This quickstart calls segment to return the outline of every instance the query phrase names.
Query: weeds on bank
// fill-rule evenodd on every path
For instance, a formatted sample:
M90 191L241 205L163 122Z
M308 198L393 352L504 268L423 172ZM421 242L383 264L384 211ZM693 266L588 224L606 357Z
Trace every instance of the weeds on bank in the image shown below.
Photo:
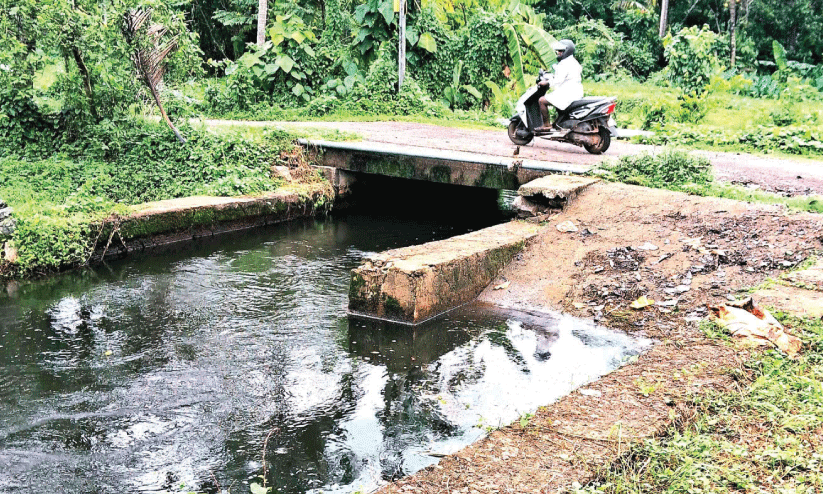
M34 142L23 148L7 148L0 155L0 198L12 207L16 227L11 235L0 233L0 248L13 246L17 253L17 268L24 274L58 269L63 266L86 263L102 231L93 225L108 216L127 214L129 206L145 202L197 195L234 196L276 190L283 181L272 176L271 167L279 162L283 154L293 149L295 136L283 130L243 129L239 132L212 132L204 129L184 128L189 141L181 145L158 123L131 121L115 127L104 125L87 128L83 141ZM13 149L19 154L9 155Z
M734 185L713 182L711 163L705 157L692 155L683 151L665 149L657 154L645 153L621 157L615 162L604 164L597 174L605 179L649 187L679 191L702 196L724 198L755 203L782 205L792 210L823 213L823 198L816 196L807 196L789 197Z
M575 494L614 493L649 493L771 492L802 493L822 492L823 486L823 321L796 318L781 314L774 314L804 341L804 351L795 361L771 350L755 355L747 364L740 389L732 392L715 393L696 399L696 419L683 429L674 428L663 438L646 440L616 462L594 482L585 486L574 485L570 491Z

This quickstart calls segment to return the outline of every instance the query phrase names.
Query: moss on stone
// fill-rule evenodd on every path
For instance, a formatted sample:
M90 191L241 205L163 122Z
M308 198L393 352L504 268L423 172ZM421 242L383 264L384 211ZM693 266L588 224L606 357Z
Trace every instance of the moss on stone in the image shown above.
M447 166L442 165L438 165L432 167L429 173L429 177L428 178L430 181L444 183L451 183L451 168Z
M516 174L507 170L501 168L495 165L487 165L474 185L480 187L513 190L517 190L520 185Z
M404 316L404 310L399 301L395 298L391 296L386 296L385 300L383 304L387 316L392 317L400 317Z
M351 277L349 291L349 296L350 300L361 299L360 295L361 289L365 286L365 282L364 278L357 273L353 272Z

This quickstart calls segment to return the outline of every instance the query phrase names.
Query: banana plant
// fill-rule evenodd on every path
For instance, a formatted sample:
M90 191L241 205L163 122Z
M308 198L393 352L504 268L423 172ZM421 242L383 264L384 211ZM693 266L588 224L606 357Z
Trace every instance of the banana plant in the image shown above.
M541 28L545 14L538 14L529 6L524 4L519 0L512 0L505 10L513 21L503 24L503 33L506 39L509 56L512 62L511 73L516 88L520 93L524 92L527 86L524 71L524 53L521 47L521 43L539 62L544 67L549 68L554 61L554 52L550 46L557 40Z
M453 73L453 78L452 85L445 88L442 104L448 108L453 109L463 106L470 100L464 92L478 101L482 100L482 94L474 87L470 85L459 85L463 64L460 60L455 67Z
M505 93L499 85L492 81L486 81L485 84L492 94L491 106L493 111L504 115L505 116L509 116L513 114L515 109L514 101L517 99L509 92Z

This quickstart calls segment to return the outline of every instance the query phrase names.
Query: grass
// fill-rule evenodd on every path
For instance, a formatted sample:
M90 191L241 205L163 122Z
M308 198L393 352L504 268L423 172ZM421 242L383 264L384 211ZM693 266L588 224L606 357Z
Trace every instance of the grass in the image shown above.
M805 320L778 313L776 317L804 341L804 351L795 361L771 350L756 355L746 363L746 372L738 377L743 383L738 390L705 395L694 403L696 414L690 424L681 428L672 428L666 436L645 441L616 462L595 481L585 486L575 486L570 490L576 494L613 493L693 493L748 492L811 493L823 490L823 360L823 321Z
M705 118L696 125L708 130L742 131L757 125L772 125L770 113L777 110L790 109L801 118L805 116L814 122L823 121L823 101L810 101L789 103L785 101L765 98L755 98L719 92L708 95L708 105L710 109ZM672 87L663 87L635 81L608 82L584 83L586 95L616 96L619 101L632 102L631 109L628 113L619 113L620 107L617 116L621 125L631 128L639 128L642 118L637 103L666 100L675 101L680 93L679 89Z
M819 213L823 213L823 197L817 196L804 196L786 197L782 195L757 190L753 190L740 186L714 182L706 185L696 187L690 191L687 187L685 190L704 196L724 198L754 203L777 205L782 205L793 211L805 211Z
M656 153L643 153L636 155L624 156L615 161L603 164L601 169L595 173L605 179L645 186L685 192L697 195L722 198L761 204L781 205L791 210L823 213L823 196L804 196L786 197L780 194L771 193L722 182L712 182L710 162L705 158L667 147Z
M127 214L131 205L152 201L197 195L238 196L276 190L283 181L271 175L271 165L287 162L297 136L281 129L248 128L196 129L188 126L183 129L190 141L182 147L161 123L137 121L113 131L107 126L90 128L86 145L76 149L73 143L66 143L53 155L50 147L29 157L11 156L0 158L0 197L13 208L16 227L12 234L0 237L0 245L8 242L18 254L15 270L0 262L0 274L21 275L50 271L87 262L101 231L93 225L106 216ZM338 131L319 133L325 137L340 137Z
M315 116L304 116L298 111L286 111L269 115L257 112L239 112L226 115L215 114L209 115L203 118L232 120L292 122L372 122L391 121L416 123L436 125L445 127L482 130L500 130L503 126L495 121L499 117L478 111L455 112L452 116L443 118L418 115L393 115L385 114L363 115L355 115L343 113L333 113Z
M192 123L201 131L210 131L220 135L238 134L244 138L253 139L262 139L267 130L275 130L279 128L297 137L333 141L355 141L362 140L362 135L354 132L348 132L337 129L328 129L299 124L293 125L289 122L284 125L280 122L274 123L250 121L228 121L216 123L212 122L207 125L204 120L193 120Z

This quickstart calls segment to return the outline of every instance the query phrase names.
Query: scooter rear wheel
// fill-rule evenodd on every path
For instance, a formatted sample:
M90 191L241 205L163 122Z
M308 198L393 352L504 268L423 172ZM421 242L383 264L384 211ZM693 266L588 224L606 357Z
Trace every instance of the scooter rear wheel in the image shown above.
M607 151L610 146L611 135L610 131L606 128L601 126L599 130L600 140L600 144L594 145L584 144L584 148L591 154L601 154Z
M525 138L518 137L517 132L519 130L526 130L526 128L522 121L518 119L518 120L511 121L508 127L508 135L510 139L514 144L519 145L527 145L533 140L534 136L531 132L528 136L529 137Z

